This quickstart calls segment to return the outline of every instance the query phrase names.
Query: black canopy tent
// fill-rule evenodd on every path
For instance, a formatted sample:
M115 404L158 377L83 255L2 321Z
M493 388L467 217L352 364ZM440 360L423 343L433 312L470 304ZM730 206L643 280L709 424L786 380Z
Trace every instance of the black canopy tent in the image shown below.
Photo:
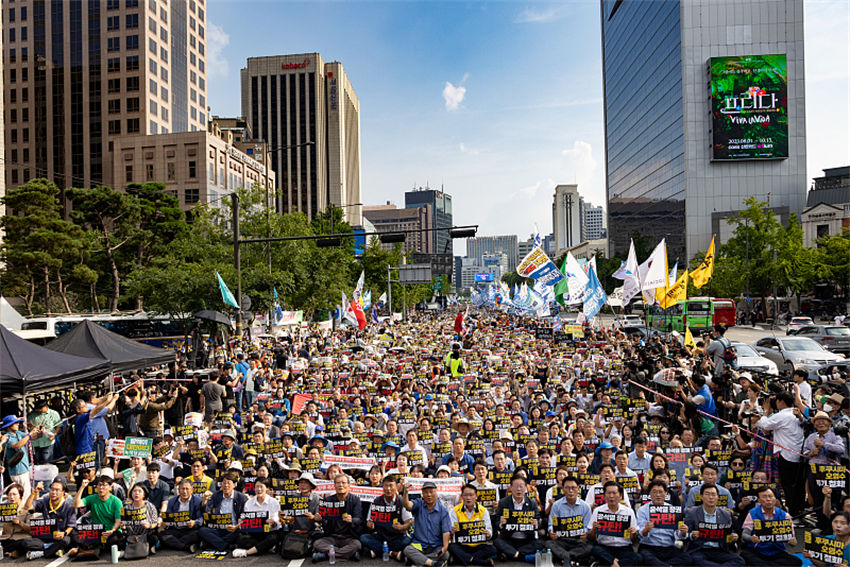
M111 362L111 371L120 372L174 362L176 357L175 351L170 349L160 349L140 343L108 330L89 320L84 320L69 331L63 334L48 344L47 348L53 351L84 357L90 359L105 359Z
M4 398L54 389L107 375L111 368L110 362L102 358L83 357L49 350L19 337L0 325L0 390Z

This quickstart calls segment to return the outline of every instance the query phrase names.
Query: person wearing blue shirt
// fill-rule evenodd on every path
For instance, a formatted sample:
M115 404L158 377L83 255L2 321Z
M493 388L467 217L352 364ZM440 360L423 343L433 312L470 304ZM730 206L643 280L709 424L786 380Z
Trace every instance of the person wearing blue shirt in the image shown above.
M237 356L237 362L235 365L237 385L234 388L234 392L237 410L242 412L243 406L243 399L246 387L246 383L250 372L250 367L245 360L244 354L240 353ZM240 391L236 391L237 387Z
M24 420L13 415L6 415L0 424L0 431L7 439L0 442L2 450L3 462L8 463L16 453L20 452L23 456L15 465L6 467L13 483L18 483L25 488L21 499L26 500L29 496L31 488L30 472L31 470L28 446L31 440L31 434L20 429L20 425Z
M107 415L114 407L118 397L108 403L108 404L90 418L90 430L93 440L93 449L97 453L96 463L99 468L105 454L106 443L110 437L108 426L105 419ZM111 394L107 394L101 398L95 398L91 392L86 391L79 394L79 398L86 402L87 408L91 410L100 405L104 398L108 398ZM142 387L139 382L138 387Z
M445 567L447 562L447 556L452 530L451 520L448 510L438 501L436 483L426 481L423 485L421 498L411 501L409 498L410 484L405 482L402 493L402 504L414 516L414 525L413 542L404 548L404 554L416 567Z
M106 395L98 400L96 405L90 408L84 399L76 399L71 406L76 415L73 424L74 428L75 450L76 456L91 452L95 450L95 433L92 424L92 420L99 415L104 415L108 412L108 408L112 407L119 398L119 394L114 393ZM95 469L99 469L103 454L99 452L96 458Z
M717 485L719 495L718 506L729 509L730 513L734 505L734 499L729 490L722 486L717 484L719 477L719 471L714 465L707 463L702 466L701 471L702 483L690 489L688 493L685 506L688 508L701 504L700 497L701 489L703 485Z
M475 460L473 456L465 451L465 440L459 436L453 439L452 444L452 452L444 457L442 461L442 465L447 465L450 457L454 456L458 462L459 470L472 474L474 471L474 466Z
M573 476L566 476L561 483L564 496L553 504L549 516L548 536L549 540L545 543L554 556L566 566L589 558L593 547L587 540L586 535L590 528L591 510L588 504L580 498L580 486L577 478ZM568 519L582 517L581 529L570 527L573 523Z
M675 546L676 541L686 538L688 533L688 527L684 522L680 522L678 528L666 528L656 527L654 523L650 518L650 506L666 506L667 485L659 480L654 480L649 485L650 503L640 507L636 518L639 531L640 543L638 550L643 565L656 567L661 567L669 565L693 565L693 559L681 549Z

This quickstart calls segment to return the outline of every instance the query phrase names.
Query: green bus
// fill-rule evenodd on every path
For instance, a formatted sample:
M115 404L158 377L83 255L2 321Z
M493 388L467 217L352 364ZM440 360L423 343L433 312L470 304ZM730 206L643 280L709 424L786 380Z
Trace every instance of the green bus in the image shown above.
M692 332L702 329L707 329L718 323L724 323L727 327L736 325L736 307L733 300L723 298L695 297L681 301L666 310L657 305L650 307L647 317L650 326L659 330L684 332L686 327L690 327Z

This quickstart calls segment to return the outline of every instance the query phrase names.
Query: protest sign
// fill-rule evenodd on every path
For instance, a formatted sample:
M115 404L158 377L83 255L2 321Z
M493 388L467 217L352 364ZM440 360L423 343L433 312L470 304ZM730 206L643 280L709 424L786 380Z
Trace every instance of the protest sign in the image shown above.
M828 486L832 488L846 488L846 470L844 466L839 464L834 465L828 464L824 464L810 463L810 469L815 478L816 485L819 487Z
M57 518L41 518L39 519L30 519L30 535L43 541L54 541L53 535L56 529Z
M806 531L804 537L804 545L810 556L810 559L821 561L828 564L839 565L844 564L844 552L845 544L840 541Z
M189 527L189 523L191 520L190 511L184 511L182 512L166 512L162 514L163 521L166 527L182 528Z
M650 505L649 511L650 521L653 522L655 528L664 529L677 529L683 517L682 506L664 505Z
M153 440L149 438L139 437L134 437L130 436L125 439L123 454L125 458L137 457L142 458L147 458L151 456Z
M606 535L614 537L630 538L629 529L631 525L631 516L626 514L619 514L608 512L599 512L597 515L597 535Z
M269 531L268 516L268 511L254 511L250 512L243 512L240 517L239 529L243 532L252 533L260 533Z
M455 542L461 544L476 544L486 542L488 538L485 525L484 519L457 523L458 528L454 535Z
M560 538L574 538L582 536L586 531L584 524L584 518L580 515L575 516L563 517L552 516L553 532Z
M515 510L511 508L503 508L502 513L502 518L507 522L500 527L504 532L532 532L536 530L535 521L537 514L535 510Z
M754 535L758 536L760 543L769 543L786 542L794 538L794 528L792 518L788 518L784 520L766 520L754 519L753 531Z
M323 467L326 468L335 464L344 470L354 469L367 471L376 464L376 459L369 457L356 457L336 455L329 455L325 454L323 457Z

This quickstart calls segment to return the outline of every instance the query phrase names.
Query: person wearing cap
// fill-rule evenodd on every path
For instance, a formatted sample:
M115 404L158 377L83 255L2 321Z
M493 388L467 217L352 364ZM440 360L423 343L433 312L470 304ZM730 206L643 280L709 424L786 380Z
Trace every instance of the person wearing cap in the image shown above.
M0 423L0 448L2 448L3 460L7 467L7 471L13 483L17 483L24 487L24 492L21 499L26 500L30 493L31 487L31 465L27 446L35 432L27 433L19 428L24 419L11 415L6 415ZM17 455L21 455L19 461L10 467L8 464L13 458L17 458ZM41 432L40 427L36 432Z
M401 559L401 553L412 540L407 533L413 521L413 515L402 505L402 500L398 493L396 478L392 475L388 475L381 480L382 495L371 502L366 513L365 532L359 537L364 548L368 549L373 559L383 552L383 544L385 541L394 559Z
M71 537L77 518L77 511L66 492L66 485L62 477L58 477L49 484L48 494L36 501L33 493L28 500L27 505L28 509L41 515L42 519L55 521L51 534L42 538L29 537L20 543L28 550L27 559L51 558L66 551L71 544ZM42 483L38 483L40 489Z
M160 541L165 547L191 553L195 553L200 542L200 534L199 529L203 522L203 510L206 502L199 495L194 493L192 480L184 479L178 484L177 494L168 500L163 518L165 527L160 533ZM178 525L170 520L169 515L188 512L188 519L184 525ZM208 494L205 498L209 498Z
M95 493L84 498L82 496L89 483L87 479L82 480L77 492L74 497L73 504L75 509L86 508L90 513L90 524L99 524L103 526L102 536L106 541L100 540L96 543L81 542L76 531L72 535L73 548L68 555L77 555L79 550L92 550L97 554L113 545L117 545L120 551L124 547L125 539L121 531L122 519L122 504L120 499L112 493L113 478L105 474L97 478L96 482Z
M838 464L845 451L845 441L832 430L833 420L825 411L818 411L811 420L815 430L806 439L803 445L802 453L807 456L809 464L820 465ZM829 526L829 518L822 514L824 496L821 488L817 486L816 480L818 475L809 468L807 481L810 493L813 497L815 509L818 513L818 525L827 530ZM841 489L833 489L833 494L840 498Z
M321 498L313 492L316 486L316 481L311 473L305 472L298 477L297 485L298 489L298 496L287 496L282 511L287 524L286 528L288 532L300 534L311 534L318 529L320 520L319 511ZM296 503L299 505L296 510Z
M244 459L244 453L242 447L236 443L236 432L232 429L228 429L222 432L220 444L214 450L210 455L212 463L217 464L228 461L232 462Z
M615 463L612 455L615 448L611 443L604 441L597 448L593 459L590 466L590 474L599 474L601 466L604 464L608 464L615 465Z
M28 422L28 429L33 432L32 444L35 463L40 464L50 463L53 459L53 446L58 427L62 422L60 415L54 410L49 407L47 399L40 399L35 402L33 413L28 414L27 418Z
M409 497L409 493L412 487L409 482L404 483L402 493L402 504L412 515L414 519L414 531L411 543L404 548L404 556L418 567L446 567L452 530L452 524L449 512L443 504L439 501L436 484L430 481L425 481L422 486L421 498L411 501Z
M351 493L349 477L344 474L338 474L333 478L334 486L334 493L327 496L321 500L318 517L316 519L321 521L324 536L314 542L315 553L312 558L313 564L328 560L330 547L334 547L336 560L359 560L359 551L362 546L360 539L363 515L361 502L358 496Z
M248 498L245 494L236 490L236 486L239 481L239 475L234 472L225 472L221 478L221 489L210 497L205 507L205 514L230 515L230 523L219 527L213 527L205 525L200 528L200 537L203 542L218 551L225 551L230 546L235 544L239 536L238 529L238 524Z
M450 510L450 516L454 541L448 546L451 557L465 566L472 564L491 567L498 552L491 542L494 534L490 514L484 507L477 502L477 488L470 483L462 487L461 502Z

